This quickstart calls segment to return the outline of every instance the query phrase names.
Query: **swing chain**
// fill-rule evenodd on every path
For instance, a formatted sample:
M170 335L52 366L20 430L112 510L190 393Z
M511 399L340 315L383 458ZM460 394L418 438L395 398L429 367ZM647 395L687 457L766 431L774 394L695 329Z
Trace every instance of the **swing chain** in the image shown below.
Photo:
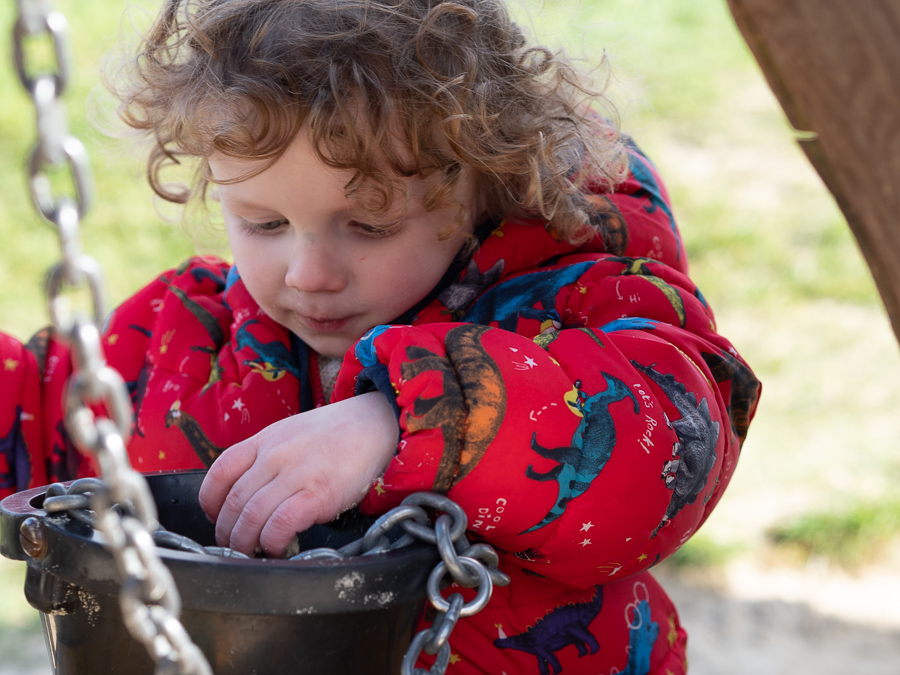
M75 372L68 385L66 427L74 442L98 462L104 481L93 481L68 492L61 486L48 490L49 505L55 497L69 498L69 505L53 509L79 512L103 534L124 579L119 597L123 620L131 635L143 643L156 665L156 675L213 675L208 663L178 619L181 602L173 578L156 551L153 531L160 540L156 508L145 479L130 467L126 447L131 431L132 416L129 397L122 377L105 363L98 326L105 316L102 275L97 261L81 253L79 241L80 221L88 210L92 191L87 153L82 143L68 133L65 109L61 99L70 82L71 62L68 52L68 27L64 16L52 7L52 0L17 0L18 14L13 31L14 59L18 78L35 105L38 139L29 160L30 195L38 213L57 230L63 259L49 271L47 288L50 316L56 332L72 349ZM442 559L428 577L427 594L437 614L432 626L415 635L400 668L403 675L444 675L451 656L448 639L459 618L479 612L490 600L493 584L506 585L510 579L497 569L498 557L487 544L469 544L465 536L466 517L462 509L448 498L430 493L417 493L404 500L404 505L380 518L364 538L337 551L329 549L305 553L305 557L339 557L374 553L406 545L417 539L437 545ZM50 38L57 71L32 75L26 47L27 40ZM62 289L87 285L92 305L91 317L71 312ZM75 195L55 195L50 170L68 167ZM466 604L461 594L453 592L447 600L441 594L441 583L447 573L458 586L478 589L475 598ZM421 651L438 655L430 670L413 669ZM408 533L390 545L385 535L390 523L399 523ZM430 529L422 504L444 512ZM91 406L107 410L113 417L97 417Z
M408 534L437 546L441 559L428 577L427 592L429 601L437 613L430 627L425 628L415 635L401 663L401 675L444 675L451 659L449 638L459 618L474 615L486 607L491 597L494 585L507 586L511 579L498 569L499 557L492 547L482 543L470 544L465 534L467 518L461 507L447 497L431 493L414 493L403 500L402 505L426 505L443 512L435 521L433 529L412 520L405 520L401 524ZM462 587L478 589L474 598L466 603L462 594L453 591L447 599L441 593L442 580L448 573L454 584ZM429 670L414 667L422 651L436 657Z
M130 467L126 447L131 432L132 416L129 397L122 377L105 363L98 326L105 316L102 275L97 261L81 253L79 242L79 222L88 209L92 191L87 153L82 143L68 132L65 108L61 99L69 84L72 67L68 49L68 28L66 18L52 7L52 0L17 0L18 13L13 30L14 61L19 80L34 103L38 137L28 165L30 195L38 213L57 230L63 259L49 271L47 289L50 317L57 335L71 346L75 373L68 384L66 427L76 445L95 459L105 479L104 488L93 486L90 508L124 579L120 599L124 623L132 635L144 644L156 664L156 675L212 675L203 653L194 645L178 618L181 600L170 572L162 563L149 533L157 528L157 511L145 479ZM55 72L43 72L28 59L35 40L49 40L55 59ZM89 317L71 310L63 290L87 285L92 308ZM75 196L55 193L51 171L68 168ZM113 417L96 416L91 406L108 411Z

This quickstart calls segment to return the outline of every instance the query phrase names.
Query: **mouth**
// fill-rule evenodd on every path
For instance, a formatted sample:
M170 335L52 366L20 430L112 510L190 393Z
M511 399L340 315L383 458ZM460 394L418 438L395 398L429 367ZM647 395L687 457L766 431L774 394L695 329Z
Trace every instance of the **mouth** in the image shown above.
M303 315L297 315L301 323L312 331L320 333L331 333L340 331L350 322L352 317L334 318L336 317L314 317Z

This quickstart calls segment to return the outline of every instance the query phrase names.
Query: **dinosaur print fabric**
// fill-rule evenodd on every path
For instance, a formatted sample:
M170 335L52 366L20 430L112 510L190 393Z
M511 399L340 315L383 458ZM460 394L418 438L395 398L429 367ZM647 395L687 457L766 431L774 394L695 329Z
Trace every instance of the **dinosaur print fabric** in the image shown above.
M480 232L481 245L404 321L374 328L346 353L331 400L381 390L394 407L401 433L396 455L359 508L381 514L415 491L447 493L467 511L469 538L492 543L513 583L497 589L485 611L460 621L452 637L451 675L684 674L686 637L675 608L648 569L678 549L704 523L730 480L756 406L760 384L729 342L717 334L711 309L687 275L687 262L664 187L651 164L633 147L631 176L612 194L586 194L587 219L606 233L580 246L557 241L543 221L504 220ZM167 272L122 304L110 317L102 335L107 359L126 379L135 412L130 460L142 472L208 467L224 449L279 420L324 404L315 354L257 307L235 269L221 259L195 258ZM72 367L66 348L44 332L26 346L0 334L0 494L92 474L95 468L66 439L60 402ZM429 667L432 657L421 656L419 667Z

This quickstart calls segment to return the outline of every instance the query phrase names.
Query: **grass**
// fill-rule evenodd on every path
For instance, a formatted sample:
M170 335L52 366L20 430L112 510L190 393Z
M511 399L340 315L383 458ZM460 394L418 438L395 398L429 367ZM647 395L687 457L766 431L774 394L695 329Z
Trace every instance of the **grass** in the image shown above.
M67 16L75 58L73 86L65 96L70 132L84 142L92 157L95 201L82 223L83 250L98 259L106 273L111 305L115 305L168 266L174 266L193 251L191 237L178 225L160 219L149 190L143 184L140 168L120 145L106 141L91 123L85 101L91 97L99 100L98 75L101 58L115 47L125 2L106 0L57 0L54 5ZM24 163L35 140L33 108L14 73L9 58L0 61L0 88L4 102L0 115L0 145L7 160L0 171L0 238L4 243L0 263L0 315L4 330L24 339L48 321L40 283L45 272L60 255L53 230L38 219L27 196ZM0 3L0 28L10 34L15 3Z
M724 544L708 536L704 533L700 533L690 539L690 540L670 557L666 559L664 564L669 568L679 571L707 571L723 567L731 560L743 552L743 547L735 544Z
M841 508L805 513L787 522L774 526L768 530L767 536L776 546L799 553L805 561L817 557L847 568L855 568L879 556L893 539L900 535L900 501L867 502L851 498Z
M18 673L32 672L26 666L35 665L36 656L43 656L44 651L38 612L25 602L23 592L26 567L24 563L11 561L0 556L0 654L4 655L0 661L0 673ZM48 667L49 673L49 661L45 661Z

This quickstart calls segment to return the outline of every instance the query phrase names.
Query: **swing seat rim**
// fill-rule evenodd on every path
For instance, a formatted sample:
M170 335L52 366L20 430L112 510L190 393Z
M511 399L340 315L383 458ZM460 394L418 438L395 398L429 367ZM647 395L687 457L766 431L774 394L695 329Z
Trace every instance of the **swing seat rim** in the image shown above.
M428 575L441 558L435 546L424 543L415 543L402 549L342 559L289 560L268 558L248 559L208 556L162 548L157 552L175 579L185 608L199 611L270 615L329 614L370 611L405 602L417 602L425 598ZM45 572L94 594L117 595L121 579L111 554L103 545L103 535L64 514L51 514L41 508L47 485L12 494L0 501L0 555L13 560L23 560L35 571ZM145 475L160 511L160 520L168 530L179 531L171 522L171 507L190 510L192 525L212 529L195 500L205 469L154 473ZM21 546L20 529L27 518L37 519L46 541L46 555L32 559ZM306 532L314 543L300 547L304 550L324 545L335 547L334 527L319 524ZM362 536L370 520L362 519L340 541L342 533L337 532L339 546ZM328 543L315 543L322 538Z

